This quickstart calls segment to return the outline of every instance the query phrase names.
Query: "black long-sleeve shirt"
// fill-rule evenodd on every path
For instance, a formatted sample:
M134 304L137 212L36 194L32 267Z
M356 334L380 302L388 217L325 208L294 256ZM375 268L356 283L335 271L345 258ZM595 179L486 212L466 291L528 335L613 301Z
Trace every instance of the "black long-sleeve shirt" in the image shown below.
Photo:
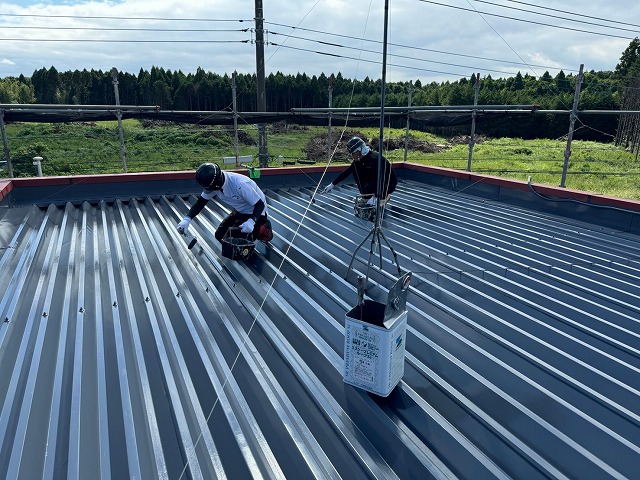
M336 185L351 175L353 175L359 190L362 195L372 194L377 195L378 183L378 160L380 156L377 152L370 151L359 160L354 160L345 170L340 173L332 183ZM382 155L382 172L383 176L382 193L379 197L384 198L388 195L394 192L397 184L397 177L389 161Z

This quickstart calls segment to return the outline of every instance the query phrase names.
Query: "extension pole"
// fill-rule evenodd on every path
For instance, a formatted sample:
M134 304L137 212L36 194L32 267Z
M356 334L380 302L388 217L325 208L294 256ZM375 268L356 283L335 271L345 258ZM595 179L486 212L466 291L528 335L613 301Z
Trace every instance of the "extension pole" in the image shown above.
M577 118L577 111L581 86L583 75L583 64L580 64L579 73L576 79L576 85L573 105L570 117L570 126L568 135L567 144L564 154L564 162L560 187L564 188L565 184L568 167L569 158L571 154L571 145L573 137L575 121Z
M369 254L369 259L367 265L367 271L364 282L368 281L371 258L374 252L376 244L378 245L378 253L380 261L380 271L383 267L382 258L382 240L386 243L393 256L399 276L402 272L398 262L397 255L393 248L384 235L382 231L382 216L381 195L383 191L383 183L385 175L383 175L382 170L384 119L385 91L386 87L386 72L388 19L389 1L385 0L383 53L382 70L381 103L380 112L380 124L378 174L378 180L376 192L376 215L373 227L368 234L356 248L353 254L344 277L346 279L350 271L357 252L370 237L371 243Z
M389 1L385 0L384 19L382 75L381 84L380 123L379 141L378 143L379 147L378 176L378 181L376 193L377 200L376 205L376 213L375 228L378 229L381 222L380 207L380 197L383 191L383 184L384 178L382 171L382 166L384 126L384 113L385 105L386 83L386 67L387 49L388 27L388 19Z

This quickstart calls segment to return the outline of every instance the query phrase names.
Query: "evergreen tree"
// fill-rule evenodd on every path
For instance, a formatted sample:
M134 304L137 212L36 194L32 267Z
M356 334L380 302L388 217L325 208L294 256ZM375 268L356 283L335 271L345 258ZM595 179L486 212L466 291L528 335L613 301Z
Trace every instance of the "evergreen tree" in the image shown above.
M616 74L619 78L624 79L631 75L635 77L640 69L639 61L640 57L640 39L636 36L630 43L629 45L622 54L620 61L616 66L615 71Z

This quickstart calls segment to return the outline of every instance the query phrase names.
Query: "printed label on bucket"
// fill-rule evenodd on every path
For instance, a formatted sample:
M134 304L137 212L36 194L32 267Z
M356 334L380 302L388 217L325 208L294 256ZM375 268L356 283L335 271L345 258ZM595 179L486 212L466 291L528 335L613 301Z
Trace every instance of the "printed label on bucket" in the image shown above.
M371 386L375 384L378 372L378 366L380 358L380 344L381 338L380 334L372 330L352 328L350 351L352 356L351 371L351 378L355 381Z

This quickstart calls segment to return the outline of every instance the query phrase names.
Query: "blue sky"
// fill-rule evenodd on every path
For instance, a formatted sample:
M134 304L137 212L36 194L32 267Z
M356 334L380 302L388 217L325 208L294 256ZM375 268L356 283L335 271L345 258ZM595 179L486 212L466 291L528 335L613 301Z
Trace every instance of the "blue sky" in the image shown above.
M640 3L636 0L566 2L551 0L530 1L496 0L389 0L387 81L455 81L474 73L495 78L514 76L518 71L539 77L547 70L554 76L560 69L575 74L583 63L586 70L614 70L622 52L634 37L640 36ZM32 74L34 70L54 66L60 71L83 69L118 70L133 73L156 66L188 73L199 67L222 74L255 72L255 5L253 0L214 0L191 2L169 0L75 1L0 1L0 77ZM340 73L347 78L381 78L385 0L364 1L325 0L264 0L266 73L327 75Z

